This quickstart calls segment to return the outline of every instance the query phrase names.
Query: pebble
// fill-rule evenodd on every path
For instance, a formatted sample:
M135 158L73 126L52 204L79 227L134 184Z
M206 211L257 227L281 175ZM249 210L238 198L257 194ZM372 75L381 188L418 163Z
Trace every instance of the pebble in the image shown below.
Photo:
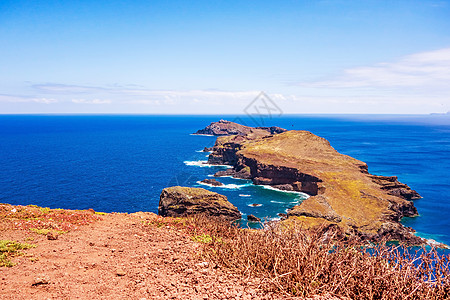
M33 282L32 285L32 286L36 286L45 284L49 284L50 281L48 276L39 276L41 277L36 277Z
M122 269L117 269L116 271L116 275L119 276L125 276L126 274L126 272Z
M46 236L47 236L47 239L50 240L57 240L58 238L58 234L54 232L50 231L49 231Z

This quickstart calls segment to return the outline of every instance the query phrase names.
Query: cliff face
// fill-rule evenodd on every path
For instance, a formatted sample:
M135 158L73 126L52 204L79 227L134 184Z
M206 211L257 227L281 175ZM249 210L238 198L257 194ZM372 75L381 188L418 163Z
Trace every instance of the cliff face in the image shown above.
M235 220L241 218L241 214L237 208L227 200L227 197L201 188L193 188L176 186L163 189L161 194L159 203L158 214L162 216L179 217L196 214L205 214L211 216L224 218L228 220Z
M233 165L233 169L215 175L232 175L242 178L250 178L256 184L270 185L280 189L304 192L312 196L288 211L288 222L297 221L303 222L306 227L321 224L337 224L345 234L355 235L367 240L378 241L384 238L392 240L400 240L409 244L419 244L423 241L414 235L411 229L402 226L399 222L403 216L417 216L417 211L410 199L419 199L420 195L405 184L398 182L397 177L390 177L371 175L365 163L346 155L340 154L324 139L306 131L288 131L276 135L252 136L226 136L218 138L209 159L209 163L226 164Z

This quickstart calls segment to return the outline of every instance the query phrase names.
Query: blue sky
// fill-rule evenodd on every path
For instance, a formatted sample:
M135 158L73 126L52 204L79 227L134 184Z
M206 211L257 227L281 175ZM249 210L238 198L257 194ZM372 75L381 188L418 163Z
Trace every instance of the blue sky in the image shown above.
M450 1L369 1L120 1L116 0L104 1L40 1L2 0L0 4L0 113L94 113L203 114L240 113L263 90L286 113L425 113L450 111Z

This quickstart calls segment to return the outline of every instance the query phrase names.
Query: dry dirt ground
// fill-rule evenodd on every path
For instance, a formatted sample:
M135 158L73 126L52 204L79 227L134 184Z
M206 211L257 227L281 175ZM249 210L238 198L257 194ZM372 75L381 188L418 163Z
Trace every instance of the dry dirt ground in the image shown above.
M246 279L225 269L217 268L201 258L202 244L194 242L184 231L168 226L158 226L145 224L156 215L148 213L110 214L100 216L100 220L79 227L59 236L57 240L48 240L47 236L22 229L0 229L0 240L10 240L35 244L35 248L21 251L25 254L11 259L16 264L12 267L0 267L0 299L7 299L292 299L279 294L268 294L259 288L260 279ZM316 299L334 299L331 297L317 298Z

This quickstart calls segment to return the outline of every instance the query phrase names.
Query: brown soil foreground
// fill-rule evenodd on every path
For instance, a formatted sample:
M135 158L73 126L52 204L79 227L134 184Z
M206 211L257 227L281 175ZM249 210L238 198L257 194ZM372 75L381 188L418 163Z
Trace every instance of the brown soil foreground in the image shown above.
M20 251L24 254L10 259L15 265L11 267L0 267L0 299L7 299L302 299L290 298L277 294L268 294L258 287L263 280L255 278L245 278L213 265L202 259L201 254L202 244L193 241L191 237L179 228L158 223L159 217L150 213L92 215L98 219L89 224L77 226L66 233L60 234L56 240L48 239L46 235L35 233L8 214L0 216L0 240L10 240L37 245L37 247ZM15 208L8 205L3 211L11 211ZM312 299L338 299L331 297L317 297Z

